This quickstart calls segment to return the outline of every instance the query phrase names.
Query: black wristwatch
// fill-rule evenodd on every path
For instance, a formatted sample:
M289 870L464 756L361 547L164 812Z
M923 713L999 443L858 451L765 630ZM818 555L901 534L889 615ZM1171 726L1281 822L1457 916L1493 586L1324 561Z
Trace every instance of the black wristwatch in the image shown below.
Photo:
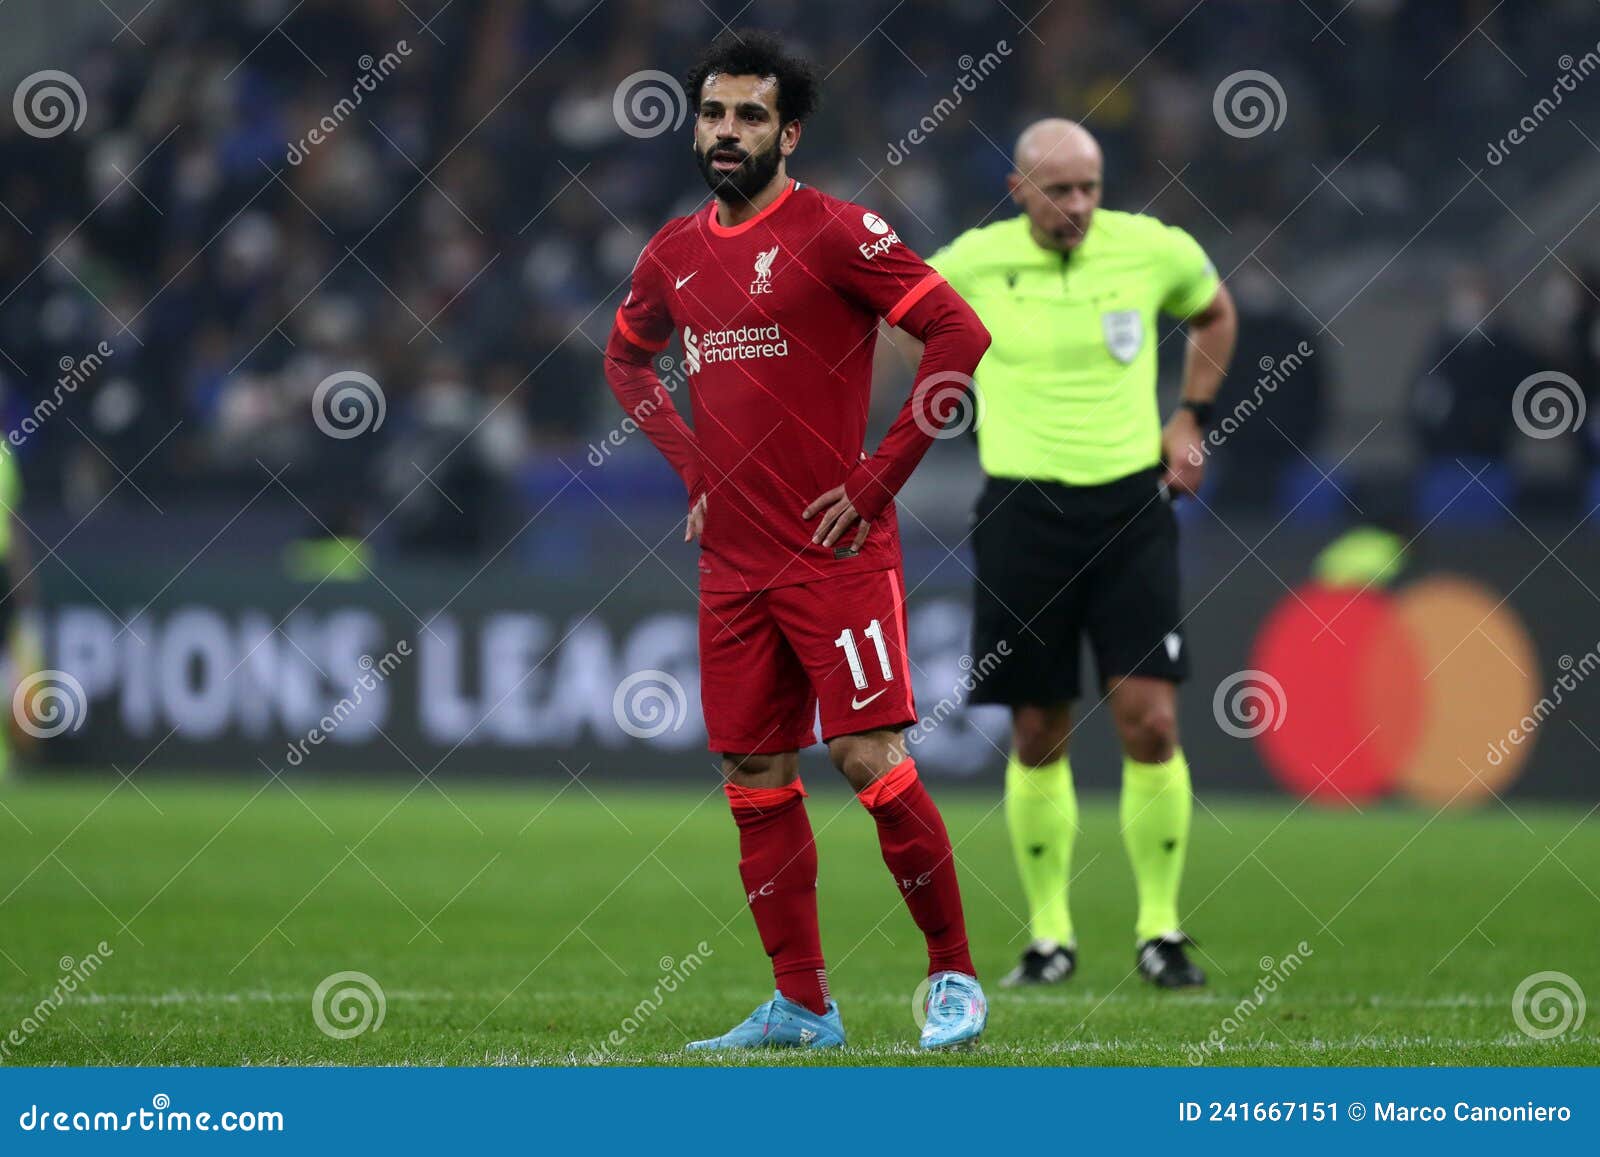
M1180 401L1180 407L1189 410L1193 415L1198 425L1202 428L1208 427L1212 419L1215 407L1213 402L1188 399Z

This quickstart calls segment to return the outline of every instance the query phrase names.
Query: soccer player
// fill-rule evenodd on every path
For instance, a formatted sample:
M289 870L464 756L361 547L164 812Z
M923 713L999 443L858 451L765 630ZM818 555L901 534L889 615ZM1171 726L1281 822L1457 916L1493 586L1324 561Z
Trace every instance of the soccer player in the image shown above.
M846 1039L837 1004L829 995L818 924L816 854L796 752L814 741L818 708L829 754L875 822L884 860L927 944L930 987L920 1044L927 1049L970 1043L986 1026L986 1002L971 960L951 844L941 817L906 752L901 730L916 719L906 648L904 590L894 497L940 428L930 399L939 383L973 372L990 339L970 307L878 215L799 183L786 172L816 98L814 71L767 34L745 31L717 38L688 75L696 161L714 196L708 206L664 226L641 252L606 350L607 379L621 403L680 474L687 492L686 540L699 539L701 679L710 748L721 753L726 793L740 837L740 873L778 991L742 1024L689 1048L840 1047ZM926 343L913 392L874 455L862 451L879 318ZM679 415L650 363L679 331L695 421L692 431Z
M1079 641L1087 634L1124 754L1120 819L1137 887L1136 963L1142 977L1165 989L1203 985L1204 973L1187 958L1178 912L1179 887L1189 839L1192 804L1189 771L1177 737L1176 686L1187 674L1172 496L1196 491L1202 478L1204 430L1233 348L1237 322L1231 299L1202 250L1188 234L1148 216L1101 209L1102 156L1093 136L1072 121L1053 119L1032 124L1019 138L1008 186L1021 215L967 231L929 260L972 305L995 336L977 377L986 412L976 434L987 483L975 513L976 596L973 654L988 654L1008 640L1010 655L976 690L972 701L1005 704L1012 709L1012 750L1006 770L1006 816L1030 915L1032 942L1003 985L1059 982L1073 974L1078 956L1066 892L1078 812L1068 757L1072 701L1079 695ZM1188 344L1179 408L1163 427L1157 408L1155 330L1158 312L1186 320Z

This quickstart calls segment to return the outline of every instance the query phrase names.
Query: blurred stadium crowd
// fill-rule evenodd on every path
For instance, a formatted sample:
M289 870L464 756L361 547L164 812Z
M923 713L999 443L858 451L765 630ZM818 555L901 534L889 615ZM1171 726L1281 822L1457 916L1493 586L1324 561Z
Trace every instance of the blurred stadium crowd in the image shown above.
M129 25L86 25L69 70L87 94L83 129L41 140L0 119L0 376L11 427L104 340L114 351L85 372L65 421L44 422L18 451L32 494L84 508L130 470L150 493L250 496L275 472L344 528L360 528L357 492L416 544L473 545L475 510L548 492L617 418L600 376L599 348L634 257L657 225L705 199L685 148L688 129L645 138L621 130L612 103L621 79L648 68L678 74L738 6L687 0L426 0L259 0L231 5L158 1ZM1596 42L1593 0L1492 4L1475 0L1355 0L1345 5L1212 0L1192 19L1193 0L1063 0L1018 8L976 0L898 5L820 0L764 0L738 18L794 35L826 73L822 107L793 168L806 180L877 207L924 253L972 224L1012 210L1001 200L1014 132L1042 113L1084 116L1108 151L1108 206L1149 210L1196 233L1225 271L1271 236L1234 282L1246 320L1236 367L1317 339L1319 324L1295 299L1296 272L1361 235L1400 248L1461 183L1461 159L1482 156L1485 124L1514 123L1528 99L1496 52L1548 73L1559 53ZM1531 371L1558 367L1593 388L1600 337L1595 291L1573 284L1549 306L1563 314L1538 336L1479 321L1512 286L1475 262L1473 210L1462 204L1446 220L1460 240L1462 272L1436 303L1437 336L1414 376L1409 422L1415 456L1505 457L1510 391ZM1212 96L1230 61L1269 72L1287 91L1296 130L1245 141L1217 132ZM384 390L384 424L360 439L325 438L312 419L311 394L330 373L367 372ZM1324 357L1269 402L1281 431L1312 455L1344 384ZM972 63L1005 43L1005 58L920 146L890 154ZM1258 423L1228 453L1295 458L1290 442ZM1470 87L1425 78L1428 61L1475 69ZM1502 197L1547 177L1534 166L1496 177ZM1340 177L1305 209L1311 169Z

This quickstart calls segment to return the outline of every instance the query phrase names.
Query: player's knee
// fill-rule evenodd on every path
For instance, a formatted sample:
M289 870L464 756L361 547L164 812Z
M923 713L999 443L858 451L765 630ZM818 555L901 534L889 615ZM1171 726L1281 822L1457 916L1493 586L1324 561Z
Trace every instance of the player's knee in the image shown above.
M1037 767L1052 763L1065 755L1070 734L1070 718L1066 709L1021 708L1013 714L1013 749L1018 760L1025 766Z
M1161 763L1170 759L1176 750L1178 739L1177 715L1170 704L1161 703L1148 705L1132 713L1123 723L1121 737L1126 754L1140 763Z
M797 761L792 753L743 754L723 753L722 768L725 779L730 782L744 786L783 786L792 781L798 774Z
M894 768L905 756L904 748L878 735L841 736L829 742L829 758L855 791L859 792Z

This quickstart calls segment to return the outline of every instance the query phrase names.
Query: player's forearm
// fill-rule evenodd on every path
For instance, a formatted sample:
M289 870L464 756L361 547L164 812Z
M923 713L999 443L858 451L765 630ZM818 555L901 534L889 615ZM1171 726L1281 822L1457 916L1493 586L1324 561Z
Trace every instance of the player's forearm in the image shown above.
M1187 345L1181 395L1185 402L1211 403L1217 396L1233 354L1237 335L1237 315L1226 287L1219 287L1216 297L1206 310L1190 319L1188 324Z
M871 521L889 506L950 416L952 395L965 389L989 345L990 334L965 302L946 285L925 296L901 321L901 327L924 344L912 392L874 455L859 464L846 481L846 493L862 518Z
M683 420L650 362L649 354L614 332L604 357L605 374L609 386L630 419L641 428L682 479L692 501L698 497L702 488L699 451L692 431Z

